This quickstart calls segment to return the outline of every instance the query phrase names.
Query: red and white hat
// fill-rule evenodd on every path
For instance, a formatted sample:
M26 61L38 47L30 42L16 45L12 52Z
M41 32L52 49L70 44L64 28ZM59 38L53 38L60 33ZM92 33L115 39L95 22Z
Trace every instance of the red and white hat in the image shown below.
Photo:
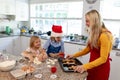
M51 36L54 37L61 37L62 35L62 31L63 33L62 28L62 26L58 25L53 25L52 28Z

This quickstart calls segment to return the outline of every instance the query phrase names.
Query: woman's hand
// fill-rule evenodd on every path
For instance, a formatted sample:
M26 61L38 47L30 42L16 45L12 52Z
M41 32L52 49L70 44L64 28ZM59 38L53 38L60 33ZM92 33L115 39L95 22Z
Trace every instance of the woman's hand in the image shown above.
M77 65L79 66L76 66L73 68L75 72L76 71L82 73L86 71L84 67L81 65Z
M66 57L67 58L73 58L73 55L68 54Z

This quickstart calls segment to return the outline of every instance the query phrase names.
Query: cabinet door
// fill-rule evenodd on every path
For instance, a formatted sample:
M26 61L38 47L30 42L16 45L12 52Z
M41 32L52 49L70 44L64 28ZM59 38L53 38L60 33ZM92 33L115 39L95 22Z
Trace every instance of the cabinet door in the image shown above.
M23 51L27 49L29 47L30 37L21 36L21 51Z
M21 40L19 36L15 36L14 38L13 36L13 54L16 55L20 55L21 53Z
M80 61L84 64L89 62L90 54L89 53L80 57ZM80 44L79 51L84 49L86 47L82 45L81 46Z
M64 43L65 50L65 54L73 54L79 51L79 45L68 43Z
M16 21L28 21L29 13L28 14L29 10L28 5L28 0L16 0Z
M42 48L43 46L47 40L43 39L41 39L41 44Z
M5 10L4 12L4 0L0 0L0 14L4 14Z
M84 45L74 44L69 43L65 43L65 52L66 56L68 54L73 54L85 48L85 46ZM89 60L89 54L82 56L76 58L78 59L83 63L87 63Z
M15 0L0 0L0 7L1 5L0 10L0 14L13 15L15 15Z
M111 65L110 78L109 80L120 80L120 51L111 50L113 51L111 52L110 57L112 58Z
M12 43L13 45L12 41L12 37L4 37L6 38L1 38L0 41L0 51L4 53L8 52L6 53L12 53L13 52L13 48Z

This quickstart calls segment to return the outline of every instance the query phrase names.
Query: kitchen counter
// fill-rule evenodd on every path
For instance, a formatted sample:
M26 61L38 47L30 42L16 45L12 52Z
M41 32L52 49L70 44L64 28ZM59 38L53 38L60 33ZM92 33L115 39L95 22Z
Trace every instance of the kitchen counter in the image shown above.
M17 36L21 36L30 37L34 35L31 34L21 34L23 35L19 34L12 34L8 35L4 34L0 34L0 38L8 37ZM63 39L64 42L67 43L74 44L81 45L85 46L86 44L86 43L75 41L71 41L67 39ZM50 36L46 36L42 35L43 36L39 35L41 38L42 39L43 39L47 40L49 37ZM120 49L118 48L113 48L113 50L115 50L120 51Z
M36 68L35 73L34 71L32 75L29 75L21 79L22 80L85 80L86 76L87 76L87 72L85 72L81 74L82 73L70 72L64 72L61 68L57 60L54 65L55 66L57 67L57 72L53 74L57 75L57 78L54 79L50 78L50 77L52 73L50 71L50 67L49 69L48 65L46 61L44 62L43 62L39 65L32 65ZM10 73L10 71L8 72L4 72L0 71L0 80L17 80L17 79L13 77ZM17 69L21 69L21 66L26 65L22 63L23 64L19 63L19 60L16 65L16 66L13 70ZM33 76L37 74L42 74L42 78L40 79ZM18 58L16 59L18 60Z

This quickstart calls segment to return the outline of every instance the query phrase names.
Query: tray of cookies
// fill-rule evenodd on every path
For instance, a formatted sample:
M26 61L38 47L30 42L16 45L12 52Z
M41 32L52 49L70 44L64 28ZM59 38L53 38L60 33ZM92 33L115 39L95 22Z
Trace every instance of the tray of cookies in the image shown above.
M69 58L59 58L58 61L61 67L64 72L74 72L74 69L73 68L78 65L82 65L82 62L75 58L67 59Z

